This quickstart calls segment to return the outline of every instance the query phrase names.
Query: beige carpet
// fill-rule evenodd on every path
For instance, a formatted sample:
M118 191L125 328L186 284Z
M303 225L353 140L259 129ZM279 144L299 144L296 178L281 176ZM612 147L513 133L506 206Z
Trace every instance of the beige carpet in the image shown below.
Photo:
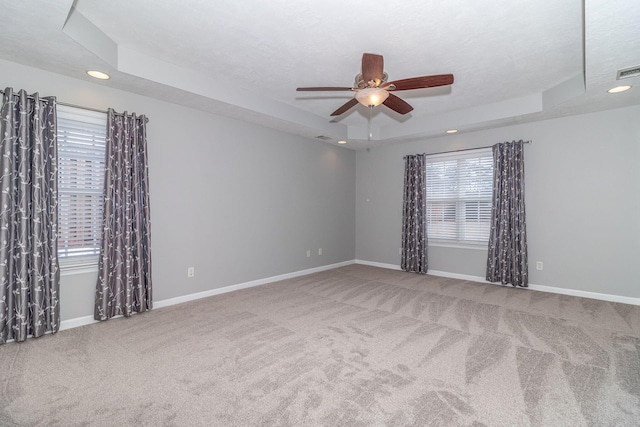
M638 426L640 419L640 307L354 265L165 308L139 315L73 329L21 343L0 346L0 426L11 426L486 426Z

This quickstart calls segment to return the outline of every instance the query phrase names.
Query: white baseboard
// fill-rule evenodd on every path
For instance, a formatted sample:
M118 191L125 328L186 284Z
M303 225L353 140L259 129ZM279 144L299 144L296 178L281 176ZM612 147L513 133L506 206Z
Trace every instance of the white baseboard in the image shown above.
M337 268L353 264L358 264L394 270L401 270L400 266L391 264L368 261L355 259L348 261L299 271L238 284L223 287L154 302L154 309L157 309L203 298L283 280ZM530 284L528 289L532 290L601 300L636 305L640 306L640 298L629 297L578 290L540 285ZM428 274L438 276L498 285L502 285L486 281L483 277L460 274L434 270L429 270ZM62 321L59 330L69 329L98 322L91 315Z
M153 305L154 309L162 308L182 303L238 290L257 286L319 272L354 264L353 260L343 262L299 271L233 285L223 287L163 300L155 301ZM100 322L89 316L82 317L61 321L59 330L64 330ZM113 316L116 318L121 316Z
M529 284L527 289L538 291L546 292L579 297L608 301L640 306L640 298L629 297L610 294L606 294L587 291L578 290L533 284ZM483 277L460 274L434 270L428 270L428 274L443 277L452 278L502 286L504 285L497 283L489 282ZM356 264L368 265L371 266L396 270L401 270L400 266L391 264L380 263L361 260L355 260Z
M389 269L393 270L397 270L401 271L401 267L398 265L383 263L368 261L355 259L355 264L367 265L370 266Z
M581 297L601 300L640 306L640 298L629 297L610 294L606 294L587 291L578 290L563 288L558 288L549 286L541 285L529 284L529 288L537 291L548 292L572 296L576 296Z
M158 301L154 303L154 308L161 308L206 297L217 295L242 289L258 286L277 281L284 280L340 267L353 264L354 260L318 267L266 278L238 284L226 286L221 288L217 288L206 291Z
M83 326L94 323L98 323L99 322L92 317L94 316L85 316L83 317L75 318L67 320L61 321L60 324L59 330L63 330Z

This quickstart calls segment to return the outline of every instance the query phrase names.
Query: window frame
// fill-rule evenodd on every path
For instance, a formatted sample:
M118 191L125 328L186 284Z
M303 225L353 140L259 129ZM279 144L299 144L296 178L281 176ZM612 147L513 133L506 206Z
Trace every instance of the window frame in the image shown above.
M463 150L457 152L426 154L425 177L425 188L427 233L429 246L474 249L487 249L491 223L491 215L493 191L493 153L491 147ZM434 199L429 197L430 189L429 165L435 163L452 162L456 162L456 198L446 197ZM470 159L479 159L480 164L491 165L490 173L479 183L490 186L489 191L485 188L483 194L477 197L467 197L461 196L462 188L461 182L463 178L459 172L459 162ZM431 217L432 209L430 203L454 204L455 210L455 238L443 238L441 234L433 231ZM488 214L488 228L486 232L486 240L464 239L464 229L470 225L463 219L470 213L461 206L473 202L478 202L477 215L481 215L482 210ZM480 204L486 204L482 208ZM431 237L435 235L439 237Z
M63 221L69 221L62 218L66 204L62 203L66 196L97 195L99 190L101 199L104 200L104 165L106 161L106 147L107 113L64 105L57 104L58 129L57 134L58 156L58 258L61 271L67 274L93 272L97 270L101 245L101 230L103 201L84 204L93 211L89 226L94 231L89 233L96 243L92 246L94 253L83 255L67 255L68 249L61 249L61 242L68 242L69 235L63 236ZM63 181L65 177L64 168L73 168L72 162L64 163L65 148L63 144L69 144L69 137L61 138L62 133L70 129L69 121L79 122L78 127L84 127L87 133L88 148L99 146L102 150L87 150L85 154L87 158L103 155L102 168L98 167L95 173L90 166L80 172L85 173L91 169L91 176L84 181L93 182L101 175L101 180L87 189L75 192L69 189L71 185L67 185ZM100 212L100 220L96 219L96 211ZM105 132L96 132L101 127ZM72 210L70 202L67 209ZM81 225L87 227L86 222ZM69 183L74 182L69 178ZM60 126L66 122L67 125Z

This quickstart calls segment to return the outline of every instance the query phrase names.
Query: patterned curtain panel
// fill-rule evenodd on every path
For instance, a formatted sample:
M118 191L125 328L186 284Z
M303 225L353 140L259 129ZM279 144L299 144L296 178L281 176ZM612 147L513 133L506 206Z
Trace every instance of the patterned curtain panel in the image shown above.
M405 156L405 171L403 205L402 245L401 268L406 271L426 274L428 266L427 247L426 202L426 154Z
M147 159L146 116L117 114L110 108L108 112L106 147L104 220L101 252L99 262L99 275L96 290L96 302L94 316L95 320L105 320L117 315L129 316L136 312L143 312L152 309L152 290L151 271L149 187Z
M528 266L525 209L523 141L515 141L493 145L494 176L492 216L488 250L487 273L486 279L491 282L499 282L516 286L528 287Z
M57 194L57 151L55 98L39 98L37 93L29 97L23 89L16 94L8 87L4 92L1 109L0 130L1 139L0 168L0 289L0 344L9 340L24 341L30 334L37 338L47 332L57 332L59 325L59 267L57 253L57 223L58 219Z

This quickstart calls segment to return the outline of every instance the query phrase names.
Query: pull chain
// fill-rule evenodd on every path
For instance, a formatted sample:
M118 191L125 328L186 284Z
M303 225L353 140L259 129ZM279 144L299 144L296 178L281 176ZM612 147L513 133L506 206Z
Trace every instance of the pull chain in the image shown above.
M371 105L369 107L368 130L368 141L371 141L372 136L372 125L371 123L373 108L375 106Z

